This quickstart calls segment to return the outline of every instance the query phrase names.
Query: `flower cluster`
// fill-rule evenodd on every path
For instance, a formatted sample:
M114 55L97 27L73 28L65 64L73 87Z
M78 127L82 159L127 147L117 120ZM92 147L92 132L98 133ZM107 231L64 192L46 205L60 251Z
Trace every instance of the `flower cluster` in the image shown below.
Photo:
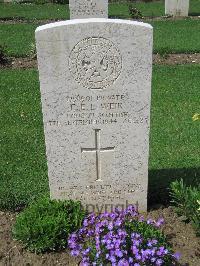
M195 121L200 120L200 114L197 113L193 115L192 120Z
M140 217L134 206L130 206L125 210L121 210L117 209L111 213L106 212L99 215L91 214L83 221L83 227L69 236L68 243L72 256L82 256L81 266L99 265L126 266L154 265L158 266L163 265L175 265L178 258L175 254L172 253L162 233L158 228L163 224L164 220L160 219L156 221L149 219L146 222L143 217Z

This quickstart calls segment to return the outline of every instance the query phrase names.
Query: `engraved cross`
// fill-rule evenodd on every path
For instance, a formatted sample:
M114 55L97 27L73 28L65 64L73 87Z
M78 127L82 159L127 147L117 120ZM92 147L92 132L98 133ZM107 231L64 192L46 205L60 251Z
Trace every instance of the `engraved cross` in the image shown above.
M114 151L115 147L111 147L101 148L100 139L100 129L94 129L95 133L95 147L93 148L81 148L81 153L87 152L91 152L95 153L96 157L96 170L97 180L95 181L103 181L101 177L101 152L105 152Z

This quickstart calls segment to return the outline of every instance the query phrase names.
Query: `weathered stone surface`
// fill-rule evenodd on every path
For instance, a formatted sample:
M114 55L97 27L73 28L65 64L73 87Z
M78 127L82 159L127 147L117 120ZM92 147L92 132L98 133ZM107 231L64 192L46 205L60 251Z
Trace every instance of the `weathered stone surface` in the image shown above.
M108 0L69 0L70 16L71 19L92 18L108 18Z
M188 16L189 8L189 0L165 0L165 13L166 15L179 16Z
M146 210L147 204L149 137L150 105L152 60L152 28L149 24L129 21L101 19L81 19L55 23L38 27L36 33L43 115L45 133L46 149L51 196L56 199L79 199L90 210L101 211L108 210L117 205L132 204L138 202L140 210Z

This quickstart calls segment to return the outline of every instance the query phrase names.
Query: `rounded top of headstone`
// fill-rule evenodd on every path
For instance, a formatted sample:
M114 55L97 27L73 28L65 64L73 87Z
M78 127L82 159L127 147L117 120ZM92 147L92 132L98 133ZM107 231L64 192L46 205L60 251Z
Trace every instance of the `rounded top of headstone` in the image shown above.
M36 28L36 33L41 31L51 29L62 26L73 25L79 24L96 23L100 23L123 24L135 26L149 28L149 29L153 29L153 28L150 24L142 22L128 20L116 19L95 18L94 18L89 18L85 19L76 19L51 23L40 26Z

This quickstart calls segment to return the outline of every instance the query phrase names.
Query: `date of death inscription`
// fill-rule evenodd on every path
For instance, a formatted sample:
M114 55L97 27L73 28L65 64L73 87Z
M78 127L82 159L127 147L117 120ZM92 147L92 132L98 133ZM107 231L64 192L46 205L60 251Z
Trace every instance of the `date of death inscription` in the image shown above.
M102 185L96 186L98 185L76 186L70 186L66 191L66 187L59 187L58 189L61 196L68 197L73 197L74 193L74 192L78 191L78 194L77 199L80 199L80 196L83 200L90 196L90 199L96 200L103 199L108 199L112 200L117 199L124 199L124 196L128 194L132 194L139 191L139 192L143 192L144 190L141 184L126 184L125 186L117 188L114 189L111 185Z
M46 124L48 126L76 126L99 125L114 124L118 123L125 124L148 124L149 117L145 116L142 116L140 112L132 112L130 105L126 103L129 102L128 95L122 94L117 94L113 95L109 95L83 96L79 95L65 96L63 103L66 106L64 114L59 114L59 119L54 119L48 120ZM140 108L139 107L140 111L144 108Z

